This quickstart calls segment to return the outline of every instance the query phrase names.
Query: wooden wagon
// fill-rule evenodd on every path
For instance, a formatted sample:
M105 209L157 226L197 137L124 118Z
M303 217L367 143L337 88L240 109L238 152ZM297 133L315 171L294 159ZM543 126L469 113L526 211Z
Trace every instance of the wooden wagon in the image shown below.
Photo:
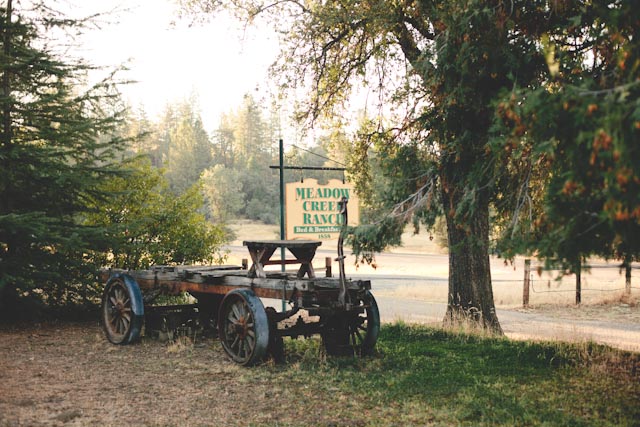
M166 320L169 314L196 315L200 325L216 332L225 351L236 362L243 365L255 364L270 355L279 360L283 354L283 337L308 337L319 334L327 353L331 355L367 355L373 351L380 327L379 312L368 280L347 280L344 275L344 259L341 239L338 246L340 277L317 277L312 262L320 241L275 240L271 241L245 241L252 261L250 268L234 266L157 266L143 271L103 270L103 277L106 282L102 300L102 322L108 340L115 344L129 344L139 339L145 321L147 330ZM153 300L160 295L178 295L185 292L193 296L198 303L184 306L153 306ZM281 299L287 302L281 312L272 307L265 308L261 298ZM268 271L265 266L274 265L300 265L296 272ZM294 257L284 260L271 260L272 255L280 248L286 248Z

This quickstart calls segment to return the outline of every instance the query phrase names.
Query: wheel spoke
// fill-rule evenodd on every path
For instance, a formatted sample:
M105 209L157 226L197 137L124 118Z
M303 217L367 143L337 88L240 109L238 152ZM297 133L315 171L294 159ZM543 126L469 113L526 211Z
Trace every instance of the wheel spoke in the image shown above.
M227 319L228 321L233 324L237 324L238 318L239 317L236 317L234 312L232 311L228 313Z
M241 338L237 335L236 334L231 345L229 346L233 349L234 349L238 346L240 339Z
M233 304L232 307L233 313L235 314L235 318L239 320L240 319L242 318L242 314L240 313L240 309L238 308L238 304Z
M237 355L242 358L244 358L244 356L246 353L244 349L245 340L240 340L239 347Z
M253 351L255 347L255 338L251 336L248 335L246 338L246 343L249 350L249 352L253 352Z

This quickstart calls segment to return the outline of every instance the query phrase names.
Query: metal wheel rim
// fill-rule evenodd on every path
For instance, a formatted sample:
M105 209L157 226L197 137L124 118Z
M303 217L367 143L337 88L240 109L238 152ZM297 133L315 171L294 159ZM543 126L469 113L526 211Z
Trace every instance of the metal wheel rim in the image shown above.
M110 285L105 295L105 299L103 305L104 325L107 331L114 341L123 341L130 332L133 318L132 303L130 294L124 282L120 280L115 280Z
M363 302L366 306L364 313L366 317L366 326L362 326L361 329L366 332L363 338L358 332L357 336L361 338L360 345L358 348L360 355L370 355L374 350L377 340L380 328L380 322L379 311L376 300L371 293L367 291L363 300ZM361 319L360 315L357 316Z

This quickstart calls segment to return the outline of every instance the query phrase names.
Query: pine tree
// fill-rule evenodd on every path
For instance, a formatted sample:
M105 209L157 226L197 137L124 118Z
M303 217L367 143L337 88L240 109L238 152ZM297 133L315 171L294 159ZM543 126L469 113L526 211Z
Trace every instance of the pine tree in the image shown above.
M83 62L56 53L50 35L54 30L81 29L84 22L67 19L43 4L35 4L28 15L14 7L12 0L8 0L0 9L0 175L0 313L6 315L18 296L41 296L44 302L73 303L85 278L91 276L92 270L82 259L85 253L104 244L104 229L81 225L82 216L88 211L88 200L106 197L95 190L100 181L114 172L111 165L123 142L110 137L119 123L122 110L113 76L87 89L82 78L91 67Z
M165 164L167 171L166 175L173 192L178 195L182 194L195 184L204 170L211 165L213 147L205 130L202 121L193 104L184 102L179 108L174 126L169 129L169 142L167 160Z

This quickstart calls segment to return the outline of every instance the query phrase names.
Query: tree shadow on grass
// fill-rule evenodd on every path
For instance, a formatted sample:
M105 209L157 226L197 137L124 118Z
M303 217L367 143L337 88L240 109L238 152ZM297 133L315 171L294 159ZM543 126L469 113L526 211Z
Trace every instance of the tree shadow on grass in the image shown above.
M310 347L298 343L289 357L290 362L321 390L330 389L348 396L356 396L366 408L376 408L384 414L379 425L392 425L427 420L432 423L482 425L632 425L640 416L638 405L640 389L636 376L640 357L592 344L536 343L510 340L502 337L488 337L417 326L395 324L382 327L378 343L378 355L368 358L339 358L323 357L317 342ZM606 358L619 363L625 359L632 368L622 371L607 363Z

